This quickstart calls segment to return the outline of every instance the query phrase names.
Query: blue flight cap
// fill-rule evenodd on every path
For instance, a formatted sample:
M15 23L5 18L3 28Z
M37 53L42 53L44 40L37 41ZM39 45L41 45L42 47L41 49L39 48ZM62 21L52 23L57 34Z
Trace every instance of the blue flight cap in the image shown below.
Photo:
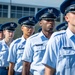
M1 26L3 29L4 30L9 30L14 31L17 26L18 25L14 22L8 22L6 23Z
M66 15L68 12L75 12L75 0L66 0L60 5L60 9L61 13Z
M0 31L3 31L2 24L0 24Z
M46 20L51 19L49 20L54 20L55 19L59 16L60 12L60 11L53 7L46 7L48 8L44 8L37 12L37 14L35 16L36 20L39 21L43 19Z
M56 26L56 30L58 31L61 30L66 30L67 28L67 22L64 22Z
M18 22L20 25L31 26L35 26L35 25L37 22L35 18L36 17L30 16L25 16L27 17L23 17L18 20Z
M39 27L38 32L41 32L42 30L42 28L40 28Z

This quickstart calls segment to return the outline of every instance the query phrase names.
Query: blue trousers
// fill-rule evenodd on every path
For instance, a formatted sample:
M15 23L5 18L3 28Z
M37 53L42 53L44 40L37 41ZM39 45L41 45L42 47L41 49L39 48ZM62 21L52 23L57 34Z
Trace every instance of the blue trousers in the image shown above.
M0 67L0 75L8 75L8 69L4 68L5 67Z
M14 75L22 75L22 72L15 72Z

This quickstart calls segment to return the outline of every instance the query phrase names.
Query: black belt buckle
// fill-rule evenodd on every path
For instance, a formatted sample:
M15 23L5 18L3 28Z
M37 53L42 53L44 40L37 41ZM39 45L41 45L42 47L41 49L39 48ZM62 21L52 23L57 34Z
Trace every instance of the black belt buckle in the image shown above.
M2 67L4 66L0 67L2 69L8 70L10 68L8 67Z

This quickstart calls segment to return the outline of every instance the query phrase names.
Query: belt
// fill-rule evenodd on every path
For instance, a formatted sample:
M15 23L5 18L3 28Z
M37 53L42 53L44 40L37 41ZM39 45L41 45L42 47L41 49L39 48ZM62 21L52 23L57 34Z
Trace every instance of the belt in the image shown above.
M22 72L16 72L15 70L14 74L17 75L22 75Z
M0 69L3 69L8 70L10 68L8 67L4 67L0 66Z

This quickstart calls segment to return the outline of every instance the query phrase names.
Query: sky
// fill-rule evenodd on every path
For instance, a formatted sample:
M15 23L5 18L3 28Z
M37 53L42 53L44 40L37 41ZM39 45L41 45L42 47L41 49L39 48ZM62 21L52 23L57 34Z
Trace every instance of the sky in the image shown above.
M23 4L34 5L45 6L49 7L47 6L58 7L60 6L60 4L65 0L4 0L0 0L0 2L9 2L10 4L10 1L13 3Z

